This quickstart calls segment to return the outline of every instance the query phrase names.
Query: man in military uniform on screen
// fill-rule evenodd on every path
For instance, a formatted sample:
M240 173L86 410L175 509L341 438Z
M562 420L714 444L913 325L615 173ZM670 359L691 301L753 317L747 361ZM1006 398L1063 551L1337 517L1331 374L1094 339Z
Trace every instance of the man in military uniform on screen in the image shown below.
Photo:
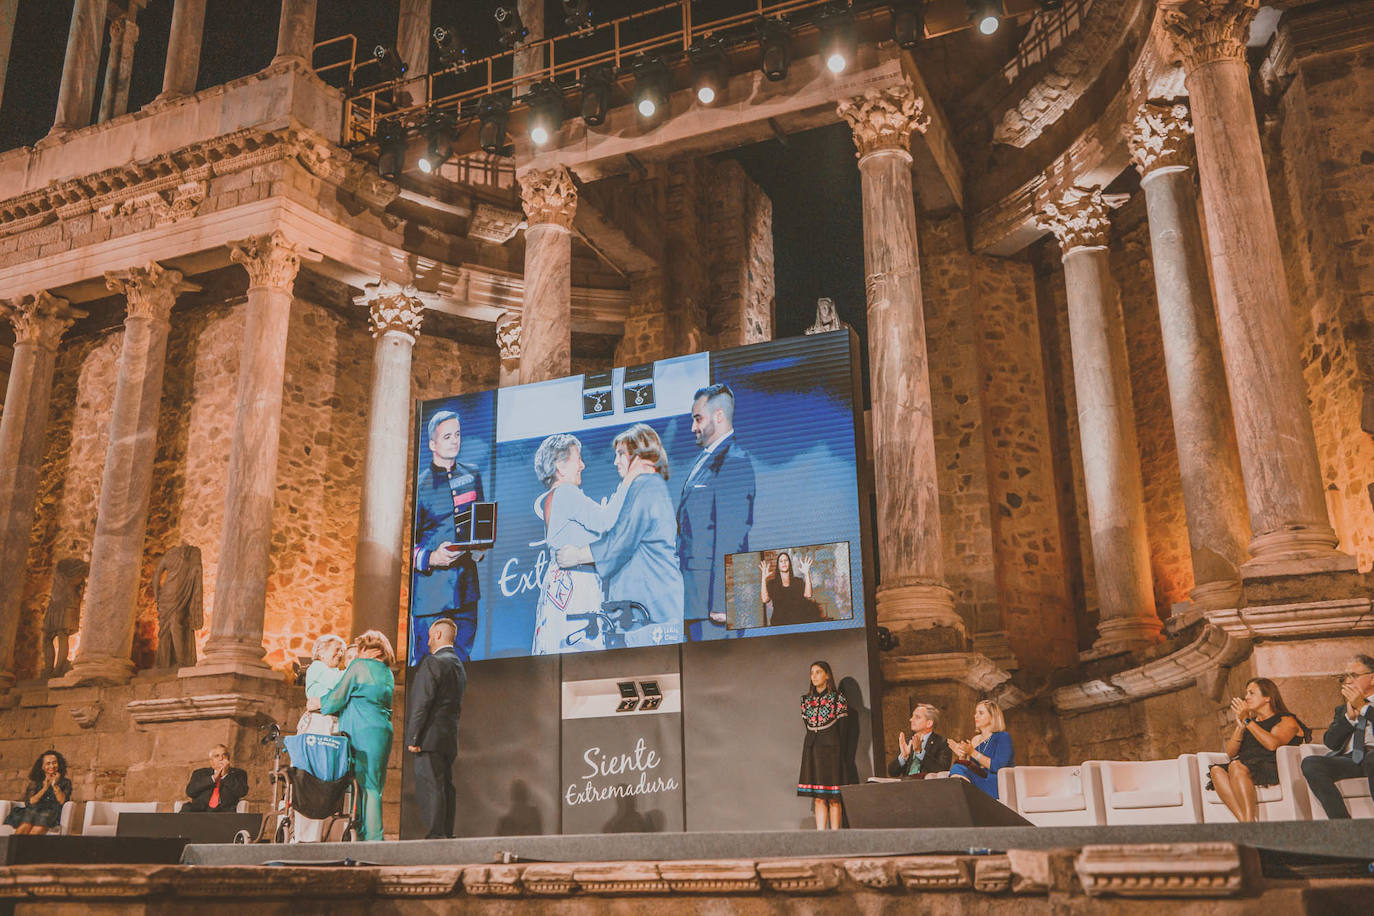
M461 419L456 412L444 410L434 414L427 426L431 461L418 477L413 564L413 616L409 665L416 665L428 651L427 636L430 626L441 617L452 619L457 627L453 650L464 663L468 662L475 637L480 593L476 560L472 552L455 545L457 524L466 512L470 514L475 503L483 501L482 481L477 468L457 461L461 443Z
M747 550L755 496L755 476L751 458L733 436L734 396L728 385L721 383L697 390L692 407L692 431L702 452L686 476L677 509L679 561L684 583L684 616L690 641L726 637L725 556Z

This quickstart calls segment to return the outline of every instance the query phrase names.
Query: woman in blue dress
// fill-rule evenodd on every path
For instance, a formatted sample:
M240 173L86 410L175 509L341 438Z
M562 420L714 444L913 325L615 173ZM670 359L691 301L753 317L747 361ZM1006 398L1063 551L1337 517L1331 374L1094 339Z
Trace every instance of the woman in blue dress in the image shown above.
M354 644L358 650L358 657L351 662L339 682L320 702L323 715L339 715L339 730L350 738L354 762L354 769L361 793L359 836L364 840L383 840L382 797L388 760L393 737L392 710L394 679L391 668L395 663L394 651L385 635L375 630L369 630L357 637Z
M949 741L956 760L950 771L950 776L964 779L995 799L999 798L997 773L1001 768L1014 766L1014 750L1011 738L1005 727L1005 718L997 703L984 699L975 706L974 722L977 733L966 741Z

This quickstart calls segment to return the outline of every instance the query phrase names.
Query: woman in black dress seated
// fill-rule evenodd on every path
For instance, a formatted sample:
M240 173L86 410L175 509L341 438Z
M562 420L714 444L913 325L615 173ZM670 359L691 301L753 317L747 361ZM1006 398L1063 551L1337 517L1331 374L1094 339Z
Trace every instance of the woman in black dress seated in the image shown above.
M62 755L54 750L47 750L34 763L30 773L23 806L14 808L6 819L6 824L14 827L16 835L43 834L59 825L63 805L70 799L72 790L70 781L67 777L67 763Z
M807 731L804 740L797 792L799 796L813 798L815 821L817 830L840 829L842 822L842 802L839 787L857 781L846 775L849 770L844 761L845 733L848 718L847 699L839 690L830 667L826 661L816 661L810 667L811 688L801 698L801 711Z
M1214 789L1239 822L1255 822L1258 818L1257 786L1271 786L1278 782L1276 751L1281 746L1303 744L1309 731L1286 706L1275 683L1267 678L1254 678L1247 682L1245 698L1232 698L1231 709L1237 724L1226 745L1228 764L1211 766L1209 788Z
M766 560L759 563L761 578L761 599L766 611L768 603L772 602L772 612L765 625L776 626L819 622L821 618L818 605L812 598L812 584L810 578L811 560L805 556L796 563L801 580L794 577L792 558L788 552L779 552L776 563L776 574L770 577Z

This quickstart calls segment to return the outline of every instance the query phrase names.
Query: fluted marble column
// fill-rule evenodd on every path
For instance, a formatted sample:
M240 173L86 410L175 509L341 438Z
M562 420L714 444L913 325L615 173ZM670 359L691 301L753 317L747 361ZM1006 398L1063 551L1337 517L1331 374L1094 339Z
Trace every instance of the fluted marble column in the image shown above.
M567 376L571 370L571 229L577 206L577 189L568 171L560 166L549 170L532 170L520 176L521 195L527 220L521 342L520 377L523 384Z
M876 487L880 582L877 594L877 621L893 630L945 627L964 633L966 626L953 607L952 593L944 581L932 409L911 168L910 133L925 130L930 122L922 101L908 86L898 86L841 102L837 111L849 123L857 149L861 178Z
M103 122L127 113L131 75L139 30L131 10L130 15L113 18L109 25L109 37L110 43L98 121Z
M369 319L375 341L369 405L368 431L354 577L353 634L375 629L385 633L395 643L399 612L406 502L407 459L412 419L411 384L412 353L425 308L412 289L401 289L388 284L369 291Z
M521 338L522 321L518 313L506 313L498 320L496 331L500 360L498 386L508 387L520 384Z
M431 0L400 0L398 21L397 50L400 57L409 67L405 78L416 81L406 87L411 105L423 105L428 101L427 82L416 79L429 73L430 43Z
M165 269L155 262L146 267L105 274L109 289L126 296L127 308L113 403L107 421L109 439L102 477L78 653L72 670L63 680L64 684L123 683L134 671L131 655L154 460L171 310L179 293L200 289L184 280L180 271Z
M1337 540L1327 514L1319 461L1292 319L1289 293L1249 84L1244 43L1260 0L1171 0L1163 5L1163 24L1183 61L1194 128L1221 339L1253 534L1247 570L1259 571L1292 560L1310 561L1308 568L1353 568L1353 559L1335 550Z
M1125 202L1126 195L1104 195L1099 188L1071 188L1057 201L1045 203L1037 215L1038 224L1054 233L1062 246L1073 369L1090 533L1101 611L1094 648L1106 652L1127 650L1159 640L1162 626L1155 607L1139 456L1122 309L1118 290L1110 272L1108 249L1110 227L1109 210Z
M301 251L278 231L234 244L230 258L245 267L250 277L240 358L235 421L226 482L226 498L210 636L198 666L189 673L223 669L266 672L262 641L270 558L271 523L275 492L286 349L293 285L301 261Z
M107 5L106 0L76 0L73 10L59 91L57 111L52 131L56 133L87 126L91 123L95 87L104 36Z
M18 0L0 0L0 103L3 103L4 92L17 13Z
M196 90L203 40L206 0L175 0L168 49L165 63L163 88L157 100L169 100L192 95Z
M1242 475L1193 182L1192 129L1187 106L1181 101L1143 104L1127 131L1127 141L1145 193L1168 386L1188 526L1195 585L1190 595L1199 606L1210 608L1235 607L1240 597L1240 566L1248 559L1249 523Z
M14 684L14 650L19 621L49 407L57 347L63 334L83 312L71 308L68 302L41 291L37 296L0 304L0 313L12 323L16 335L3 412L0 416L0 580L5 584L0 589L0 689Z
M307 67L312 64L317 8L317 0L282 0L276 55L271 63L276 64L291 60L303 61Z

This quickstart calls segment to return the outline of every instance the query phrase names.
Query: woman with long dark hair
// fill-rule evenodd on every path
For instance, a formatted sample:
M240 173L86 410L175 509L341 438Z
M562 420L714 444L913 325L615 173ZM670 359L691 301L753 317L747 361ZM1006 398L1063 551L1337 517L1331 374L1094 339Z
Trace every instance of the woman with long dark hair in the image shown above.
M796 794L813 799L815 821L817 830L840 828L842 820L841 786L853 781L846 777L844 729L847 725L848 709L845 695L841 693L828 662L816 661L810 667L810 688L801 698L801 710L806 730Z
M767 615L766 626L776 626L817 622L821 620L816 603L812 599L811 560L804 556L799 558L794 566L793 559L788 551L780 551L777 557L774 574L770 576L767 561L760 561L761 599L767 613L768 604L772 606L771 614Z
M58 751L50 749L41 754L35 761L31 769L22 807L16 807L6 819L7 824L14 827L16 835L43 834L60 825L62 806L71 798L72 787L67 775L67 761Z
M1278 782L1276 751L1281 746L1303 744L1310 731L1287 707L1276 684L1268 678L1253 678L1246 683L1245 697L1232 698L1230 708L1237 726L1226 742L1227 764L1211 766L1209 788L1213 788L1239 822L1255 822L1258 818L1257 786L1271 786Z

